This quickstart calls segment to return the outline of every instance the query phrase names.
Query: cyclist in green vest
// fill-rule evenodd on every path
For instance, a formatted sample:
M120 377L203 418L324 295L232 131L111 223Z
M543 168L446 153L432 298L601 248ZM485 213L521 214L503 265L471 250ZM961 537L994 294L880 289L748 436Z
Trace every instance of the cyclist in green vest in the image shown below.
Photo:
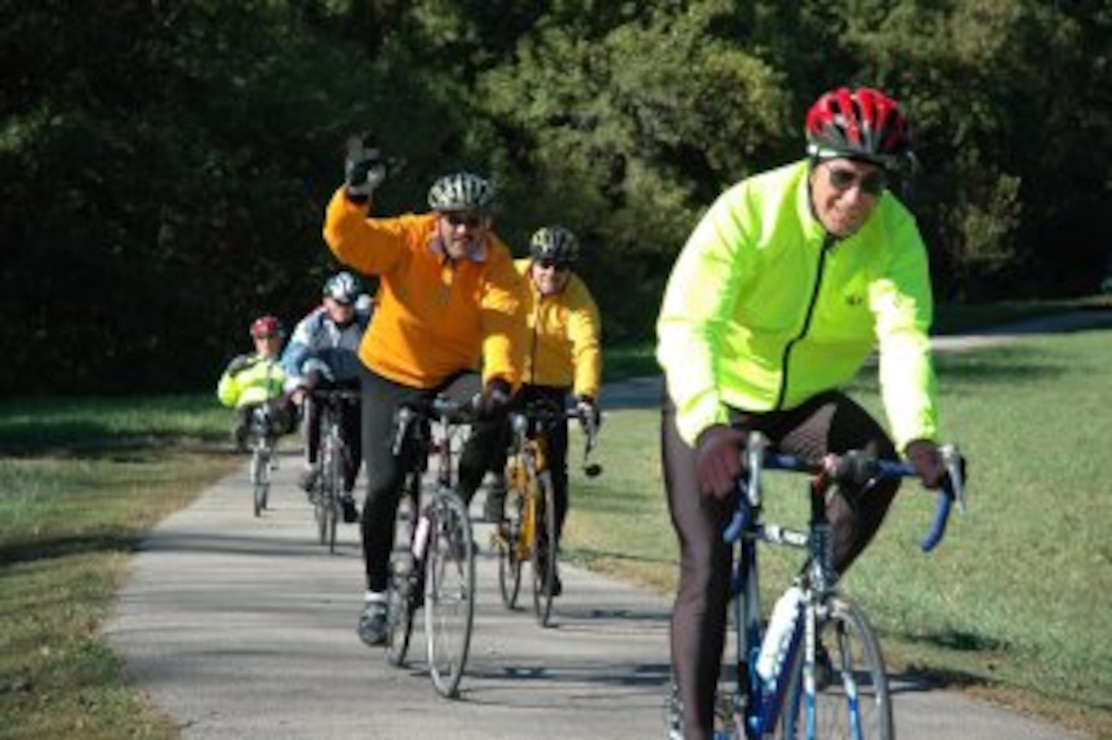
M680 546L681 569L671 628L673 674L682 710L683 737L692 740L711 737L714 702L726 624L731 558L721 534L733 510L742 465L740 452L748 430L760 430L783 453L811 457L861 448L887 460L907 456L928 488L939 484L944 473L936 443L937 419L928 330L932 320L932 298L927 253L913 215L887 185L913 165L908 123L897 102L876 89L838 89L820 96L806 116L807 158L741 181L722 193L694 229L674 266L659 315L657 356L667 380L662 413L662 459L671 516ZM835 567L840 574L855 560L880 526L899 483L880 481L844 492L829 502ZM879 349L882 393L891 433L842 391L874 349Z
M271 403L273 417L281 433L291 432L295 420L289 408L288 398L283 394L283 385L286 377L279 362L285 333L280 320L269 314L256 319L250 326L250 334L255 346L255 352L237 356L228 365L218 381L217 394L219 400L224 406L236 408L236 419L232 434L233 443L238 451L246 451L252 410L263 403Z

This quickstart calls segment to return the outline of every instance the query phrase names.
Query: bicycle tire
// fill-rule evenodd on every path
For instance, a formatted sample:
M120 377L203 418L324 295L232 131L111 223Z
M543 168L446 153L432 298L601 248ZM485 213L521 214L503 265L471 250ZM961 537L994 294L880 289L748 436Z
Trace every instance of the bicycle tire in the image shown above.
M403 666L410 646L414 617L417 606L417 597L421 591L419 566L413 554L417 520L419 516L420 473L408 473L404 489L408 507L404 510L399 506L396 518L395 543L391 556L387 595L388 601L387 659L392 666Z
M506 536L496 535L499 557L499 584L502 600L507 609L514 610L520 590L522 571L522 554L529 551L529 529L525 526L524 517L528 514L526 502L527 493L521 489L520 481L508 478L509 488L507 492L511 513L506 522Z
M323 479L319 479L314 486L313 505L319 543L323 546L327 541L327 529L326 500L325 488Z
M269 461L264 451L257 446L252 457L251 470L251 477L253 485L253 511L256 518L260 517L262 510L266 508L269 485Z
M269 508L269 492L271 485L271 472L273 467L274 453L272 444L268 442L262 473L263 484L261 494L261 509L265 511Z
M327 519L327 530L326 535L329 552L334 554L336 550L336 541L338 522L340 515L340 498L343 484L344 468L344 457L343 442L330 432L329 453L326 458L324 474L326 483L327 497L326 513Z
M534 509L534 540L532 552L534 606L538 623L543 627L549 626L554 595L553 590L557 567L555 507L554 490L550 473L546 471L537 476L537 485Z
M466 507L453 489L439 489L432 501L430 534L425 553L425 633L430 677L438 693L447 698L456 698L468 656L474 615L475 567L471 528Z
M834 740L851 737L866 740L891 740L894 736L892 708L884 662L878 639L863 611L847 597L833 596L826 603L828 614L817 626L817 637L828 657L828 664L815 666L816 686L813 718L809 714L804 687L804 649L798 650L786 677L789 682L781 712L781 718L775 738L813 738L817 740ZM828 672L828 680L819 675Z

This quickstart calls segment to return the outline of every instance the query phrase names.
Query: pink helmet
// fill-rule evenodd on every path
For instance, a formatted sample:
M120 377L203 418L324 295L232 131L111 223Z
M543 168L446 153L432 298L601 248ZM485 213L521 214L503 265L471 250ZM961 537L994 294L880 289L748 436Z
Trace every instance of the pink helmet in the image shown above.
M264 315L254 320L250 328L250 333L253 338L257 338L269 336L284 336L284 329L280 320L274 316L270 315Z

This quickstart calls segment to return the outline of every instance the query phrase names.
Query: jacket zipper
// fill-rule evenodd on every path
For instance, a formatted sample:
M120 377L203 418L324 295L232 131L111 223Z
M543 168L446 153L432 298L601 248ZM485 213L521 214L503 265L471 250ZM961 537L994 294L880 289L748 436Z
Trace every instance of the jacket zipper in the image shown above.
M809 329L822 284L827 254L835 242L835 237L829 233L825 235L820 253L816 278L808 305L803 325L798 334L785 345L782 355L780 389L773 410L781 410L786 394L788 384L791 352L794 346L805 337Z
M532 332L532 338L529 359L529 370L530 376L528 385L536 385L536 356L538 337L538 326L541 308L541 303L545 296L537 294L535 297L535 301Z

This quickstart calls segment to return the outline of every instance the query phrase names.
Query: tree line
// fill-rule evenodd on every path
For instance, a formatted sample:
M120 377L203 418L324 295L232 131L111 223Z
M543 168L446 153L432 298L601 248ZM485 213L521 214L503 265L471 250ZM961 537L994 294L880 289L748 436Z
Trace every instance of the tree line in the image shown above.
M1106 267L1112 130L1109 61L1112 9L1105 1L1029 0L683 1L541 0L90 0L0 1L0 242L5 259L0 296L0 391L105 392L197 390L213 383L225 359L247 346L247 325L261 311L293 321L312 306L334 264L319 235L324 205L342 179L343 142L350 133L372 128L395 163L376 203L383 214L424 209L427 186L442 173L464 167L490 175L499 188L498 232L522 255L534 228L558 222L576 231L584 245L583 273L600 300L608 342L648 338L670 264L702 211L722 189L746 175L802 157L802 117L819 92L842 84L878 86L899 99L912 119L920 172L906 184L927 239L940 303L1073 295L1095 291Z

